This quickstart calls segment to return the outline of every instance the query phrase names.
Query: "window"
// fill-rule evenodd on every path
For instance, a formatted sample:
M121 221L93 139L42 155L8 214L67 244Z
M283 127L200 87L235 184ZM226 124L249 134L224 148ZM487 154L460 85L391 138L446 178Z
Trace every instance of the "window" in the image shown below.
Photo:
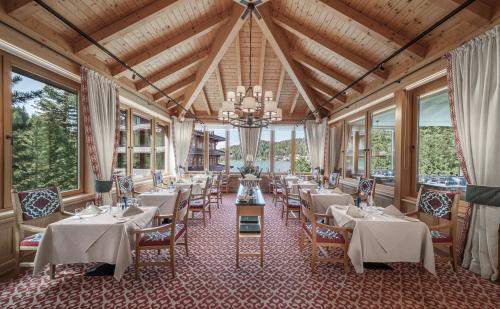
M257 156L254 165L259 167L260 168L264 171L269 171L270 169L270 156L271 134L271 130L267 128L262 128L261 133L260 141L259 144L259 148L257 152Z
M311 172L312 168L310 158L309 160L309 155L306 142L304 129L303 125L295 128L296 148L295 171L298 173Z
M348 122L348 142L347 149L345 157L346 167L346 177L353 178L365 175L365 141L366 137L365 132L365 117L363 117L358 119Z
M226 137L226 129L214 129L209 131L209 171L225 171L225 159Z
M239 133L238 129L232 128L231 128L229 132L230 132L230 145L229 149L230 157L230 171L233 172L238 172L238 168L243 166L244 162L242 156L239 137Z
M292 136L293 126L275 126L275 154L274 158L275 162L274 169L276 173L285 173L291 171L291 140Z
M204 127L196 123L191 142L190 151L188 158L188 171L204 171Z
M150 176L151 164L151 120L142 117L134 114L132 119L133 141L133 177L145 177Z
M79 189L80 185L79 165L80 161L79 150L79 105L77 92L47 83L46 81L30 75L19 70L14 70L11 76L12 98L12 186L17 190L25 190L45 186L51 183L57 183L62 191L67 191Z
M118 154L117 158L116 171L120 172L123 174L127 174L127 147L128 142L127 138L128 134L128 110L120 110L120 125Z
M377 183L392 186L394 186L395 156L395 106L381 111L377 111L372 114L370 137L370 171L371 177L375 178Z
M437 188L444 189L463 190L465 187L465 180L462 174L456 153L454 133L451 122L447 88L437 91L425 94L419 96L417 101L418 117L417 140L417 191L419 186L423 184Z
M156 170L160 170L164 171L166 168L166 156L167 134L167 127L163 125L157 124L156 125L155 133L156 131L155 141L155 162L156 160L155 168Z

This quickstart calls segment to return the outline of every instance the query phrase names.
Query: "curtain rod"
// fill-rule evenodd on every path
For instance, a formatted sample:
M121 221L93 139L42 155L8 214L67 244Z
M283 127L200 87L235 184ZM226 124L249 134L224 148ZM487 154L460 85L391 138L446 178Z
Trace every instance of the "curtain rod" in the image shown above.
M317 108L322 108L328 104L343 93L350 89L361 81L369 75L377 70L383 71L385 64L417 42L422 38L444 23L451 18L463 10L477 0L467 0L435 23L422 32L407 43L394 52L361 76L357 79L338 92L325 102ZM315 111L310 111L301 122L303 122L316 113L318 109L313 110ZM356 102L352 102L347 105L343 109L347 108ZM331 116L339 111L335 112L329 113L327 117ZM394 82L400 81L401 78L396 81ZM389 86L395 82L388 84Z
M179 107L185 111L188 116L192 116L195 120L203 124L203 121L180 104L173 98L166 93L151 82L145 77L130 66L124 61L98 42L85 32L79 28L51 7L41 0L33 0L51 14L80 35L89 41L95 46L105 53L117 62L142 80L147 84L152 87L156 90L166 98L168 99L168 103L172 102Z

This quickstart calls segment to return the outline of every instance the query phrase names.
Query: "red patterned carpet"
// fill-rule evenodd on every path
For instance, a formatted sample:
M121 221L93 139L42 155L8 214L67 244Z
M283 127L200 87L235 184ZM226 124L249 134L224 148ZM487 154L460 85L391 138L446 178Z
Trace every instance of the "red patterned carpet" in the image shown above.
M177 252L177 279L171 279L169 270L156 267L142 268L140 280L134 280L133 267L129 268L123 279L119 282L110 277L85 277L81 275L89 265L59 266L56 280L50 280L46 272L44 276L32 277L29 271L0 286L0 308L315 308L500 308L500 286L461 269L456 275L447 264L437 264L437 277L420 270L413 264L392 264L395 270L366 270L364 274L357 274L352 270L346 275L341 264L321 264L316 274L310 273L310 255L306 252L300 253L298 245L298 222L292 222L287 229L280 217L280 210L269 204L266 208L265 264L263 270L259 267L258 258L242 258L240 270L235 268L235 225L234 194L224 198L224 206L214 212L205 229L200 222L194 222L190 228L190 256L186 257L181 247Z

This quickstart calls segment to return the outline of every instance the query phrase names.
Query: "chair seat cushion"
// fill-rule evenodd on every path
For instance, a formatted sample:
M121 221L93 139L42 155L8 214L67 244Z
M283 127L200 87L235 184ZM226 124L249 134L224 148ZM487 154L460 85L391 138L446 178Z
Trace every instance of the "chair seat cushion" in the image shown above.
M276 193L278 194L282 194L283 193L283 189L282 188L279 188L275 189Z
M288 207L291 208L300 208L301 206L301 204L299 200L295 199L289 198L287 202Z
M338 243L342 244L345 243L344 237L341 233L325 228L320 227L316 227L316 233L317 241L321 243ZM308 222L303 224L303 227L307 234L312 238L312 223Z
M210 191L211 194L218 194L219 193L219 189L217 188L212 188Z
M431 238L433 243L450 243L452 242L452 238L450 234L444 233L440 231L431 231Z
M26 237L20 242L20 246L27 247L38 247L43 235L43 233L37 233Z
M153 246L170 245L171 235L171 229L169 228L168 230L145 233L142 237L139 242L139 246L142 247ZM182 236L186 230L185 224L176 224L175 235L175 240Z
M209 202L208 199L202 200L204 199L197 199L195 200L191 200L190 204L190 208L195 208L193 209L199 208L203 208L208 205Z

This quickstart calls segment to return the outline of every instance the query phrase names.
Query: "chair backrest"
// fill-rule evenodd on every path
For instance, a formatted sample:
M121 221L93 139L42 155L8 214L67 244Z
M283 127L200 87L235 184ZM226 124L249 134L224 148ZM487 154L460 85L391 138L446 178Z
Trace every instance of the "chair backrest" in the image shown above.
M114 175L114 178L116 187L116 191L117 195L119 198L125 196L127 196L134 192L134 182L132 176L116 175Z
M163 183L163 178L161 170L157 170L159 171L151 171L151 173L153 181L153 186L156 187L161 186Z
M285 176L281 175L283 176L280 176L280 181L282 185L282 189L283 193L284 194L286 198L288 198L289 190L290 190L288 182Z
M299 187L299 196L301 204L301 210L302 214L307 220L312 221L314 220L313 201L312 197L311 196L310 190L306 190Z
M340 175L338 172L333 171L330 173L329 180L329 185L333 187L334 187L338 186Z
M61 194L56 184L52 184L47 187L18 192L12 189L12 202L18 223L21 223L29 221L36 221L40 222L45 221L44 218L59 216L63 210ZM45 222L41 224L48 223L47 224L52 222ZM34 225L40 226L38 223Z
M207 177L206 181L205 186L202 191L203 199L205 199L208 195L212 186L213 182L213 177Z
M453 192L449 191L439 190L430 189L424 186L421 186L418 195L417 199L417 203L418 211L424 213L433 217L451 220L456 218L456 216L460 199L460 192Z
M185 224L187 224L187 221L189 205L191 196L191 193L193 185L191 185L188 189L184 190L180 189L177 195L172 222L173 223L173 227L174 229L176 224L182 221Z
M366 195L366 196L370 196L373 197L375 192L376 181L375 179L365 178L361 177L358 184L357 191L358 193L362 193Z

